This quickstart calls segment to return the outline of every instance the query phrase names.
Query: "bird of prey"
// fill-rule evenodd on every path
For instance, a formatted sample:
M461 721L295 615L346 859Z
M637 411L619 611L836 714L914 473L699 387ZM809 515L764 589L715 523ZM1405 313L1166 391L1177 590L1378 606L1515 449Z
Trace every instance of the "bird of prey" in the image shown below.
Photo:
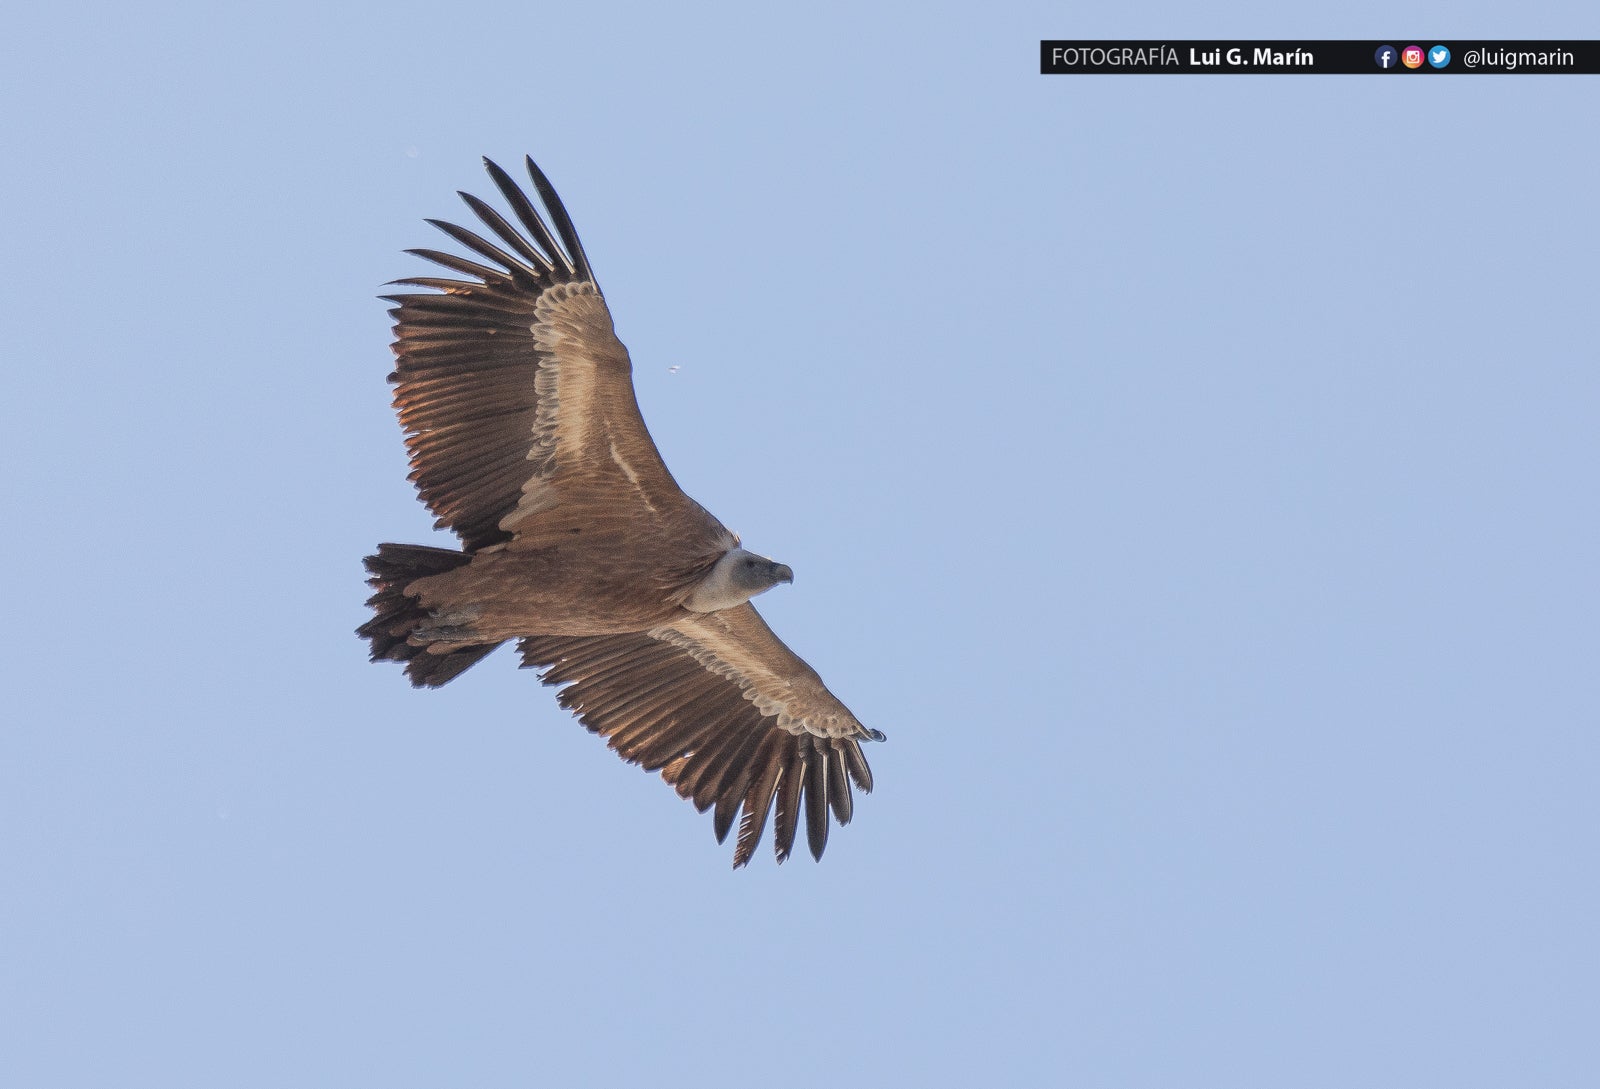
M873 780L860 743L885 736L864 726L766 625L748 599L792 578L790 567L740 547L740 538L677 487L648 433L634 395L630 361L568 214L545 176L529 157L527 171L548 219L504 170L485 158L485 168L511 211L511 220L471 194L459 194L488 233L428 220L474 256L409 249L460 278L418 277L395 282L422 291L394 295L394 397L421 500L461 540L461 550L384 543L366 560L374 615L357 633L370 641L372 660L400 660L415 687L442 686L509 639L548 685L562 686L558 700L624 759L656 772L701 812L714 807L714 832L723 843L741 809L734 868L748 863L775 805L774 846L779 863L790 854L803 810L810 853L821 859L832 815L843 826L852 816L851 784L870 792Z

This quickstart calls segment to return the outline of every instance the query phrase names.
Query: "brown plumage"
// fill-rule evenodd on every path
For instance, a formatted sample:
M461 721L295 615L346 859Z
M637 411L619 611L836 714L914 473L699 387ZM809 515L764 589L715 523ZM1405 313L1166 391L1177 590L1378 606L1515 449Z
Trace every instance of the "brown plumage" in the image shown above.
M463 551L386 543L366 559L374 616L357 633L370 641L372 660L401 660L413 685L435 687L451 680L506 640L517 639L524 664L561 689L559 700L625 759L657 773L702 812L710 808L719 843L742 811L733 864L748 862L774 809L774 846L779 862L790 855L803 811L809 849L820 860L831 816L842 825L852 816L851 784L870 792L872 777L859 743L884 736L863 726L763 621L747 599L792 576L787 567L741 549L737 537L677 487L648 434L634 395L629 360L567 213L531 158L527 172L552 225L503 169L485 159L486 168L513 214L510 220L470 194L460 195L495 240L448 223L429 220L474 257L411 249L463 278L418 277L398 282L426 292L395 295L395 398L421 499L462 541Z

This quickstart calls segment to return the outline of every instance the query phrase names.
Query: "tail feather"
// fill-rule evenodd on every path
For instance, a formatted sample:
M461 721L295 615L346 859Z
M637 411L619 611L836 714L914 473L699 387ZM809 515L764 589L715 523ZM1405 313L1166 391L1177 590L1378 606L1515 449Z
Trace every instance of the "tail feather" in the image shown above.
M367 601L375 616L356 630L358 635L371 641L371 661L393 660L405 663L405 672L415 687L437 687L446 683L495 650L499 643L453 646L442 654L432 651L424 638L416 637L419 629L434 619L415 597L406 596L405 589L414 581L459 567L471 561L470 553L432 547L384 543L364 561L374 593Z

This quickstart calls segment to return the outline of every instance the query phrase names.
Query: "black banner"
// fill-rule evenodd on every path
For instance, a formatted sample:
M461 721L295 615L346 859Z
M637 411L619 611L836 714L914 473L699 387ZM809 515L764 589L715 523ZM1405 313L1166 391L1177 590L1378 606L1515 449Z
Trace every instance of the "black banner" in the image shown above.
M1392 39L1388 41L1090 41L1044 40L1040 42L1040 72L1046 74L1367 74L1407 76L1457 74L1600 74L1600 42L1589 40L1565 41L1441 41L1430 39Z

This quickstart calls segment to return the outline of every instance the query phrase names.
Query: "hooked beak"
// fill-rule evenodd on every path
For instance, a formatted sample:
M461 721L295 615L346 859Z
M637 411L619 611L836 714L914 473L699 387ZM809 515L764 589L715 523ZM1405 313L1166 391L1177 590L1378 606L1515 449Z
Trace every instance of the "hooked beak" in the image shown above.
M793 573L791 568L787 565L779 563L775 565L773 573L775 579L780 582L793 583Z

